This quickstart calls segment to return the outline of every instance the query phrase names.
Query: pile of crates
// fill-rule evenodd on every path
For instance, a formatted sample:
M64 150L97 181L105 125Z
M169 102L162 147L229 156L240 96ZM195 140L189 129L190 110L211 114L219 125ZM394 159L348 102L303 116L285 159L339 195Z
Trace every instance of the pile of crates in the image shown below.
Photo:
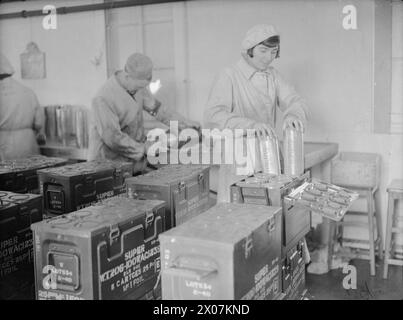
M50 215L61 214L73 211L79 206L88 206L107 197L111 197L126 192L125 178L132 175L132 164L109 161L100 161L80 163L68 165L66 159L46 157L39 155L22 159L8 160L0 162L0 299L28 299L33 297L34 272L33 255L33 242L31 225L37 223Z
M231 185L231 203L221 203L211 207L210 197L209 166L195 165L168 165L144 175L132 177L133 164L104 160L36 170L41 195L1 193L0 248L2 268L0 274L8 289L1 292L6 293L15 287L6 276L26 265L30 273L35 275L35 291L37 299L75 300L80 299L239 299L252 300L303 299L305 291L305 255L307 251L304 238L310 227L310 208L296 205L296 198L304 194L295 192L310 185L308 175L293 176L256 174Z
M110 162L88 163L39 171L41 190L44 196L44 209L49 219L33 224L34 240L36 287L36 299L161 299L161 283L160 279L161 261L159 239L160 234L191 219L206 210L209 204L209 166L169 165L153 172L140 176L131 178L124 174L128 169L125 165L114 163L114 170L110 170ZM107 190L112 197L105 200L102 196Z
M67 159L48 157L40 155L36 155L25 158L0 161L0 190L6 191L10 191L18 193L39 193L39 187L37 171L41 169L61 166L67 164Z
M31 224L42 220L43 216L43 203L39 188L38 170L51 167L56 167L65 165L68 161L62 158L48 157L40 155L36 155L25 158L13 159L0 161L0 299L28 299L33 297L34 274L33 261L33 251L32 232L30 228Z

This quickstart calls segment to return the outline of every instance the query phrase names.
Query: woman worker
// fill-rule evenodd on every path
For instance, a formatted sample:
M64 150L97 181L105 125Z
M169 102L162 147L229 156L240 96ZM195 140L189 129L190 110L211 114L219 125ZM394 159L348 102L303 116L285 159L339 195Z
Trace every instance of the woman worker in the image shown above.
M276 108L278 107L284 114L283 128L290 126L303 130L307 122L306 106L304 101L271 64L280 54L280 36L273 25L256 25L248 31L242 43L241 59L233 66L222 71L218 76L211 90L204 116L205 123L208 128L221 130L228 129L255 129L257 136L264 136L275 137ZM230 202L230 185L243 178L236 174L235 165L221 165L220 169L217 202Z

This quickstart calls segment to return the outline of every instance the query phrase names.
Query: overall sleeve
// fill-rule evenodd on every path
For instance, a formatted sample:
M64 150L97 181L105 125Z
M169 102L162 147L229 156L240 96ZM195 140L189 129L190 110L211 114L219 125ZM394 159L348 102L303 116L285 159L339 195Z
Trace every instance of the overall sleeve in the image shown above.
M185 122L186 120L184 116L183 116L179 113L168 108L164 106L161 106L158 112L155 117L156 117L156 119L160 121L166 125L169 126L171 121Z
M230 76L225 72L221 72L215 80L210 93L204 115L204 119L205 125L209 128L217 128L221 130L226 128L233 129L251 129L256 122L255 121L238 115L233 112L233 85Z
M168 126L170 125L170 121L186 122L186 118L179 113L175 111L168 108L167 106L161 105L161 102L157 99L147 90L142 90L143 100L143 106L145 110L154 110L157 112L153 115L157 120Z
M126 134L121 131L118 117L114 111L112 106L102 97L95 97L92 104L93 110L93 119L96 129L102 140L108 147L116 153L128 158L136 160L140 160L143 156L145 152L145 148L143 143L140 143L134 140Z
M304 126L306 125L308 118L308 110L306 104L304 100L295 90L293 86L288 83L278 71L275 71L275 80L278 98L279 100L279 107L284 113L284 118L288 115L293 115L303 122Z

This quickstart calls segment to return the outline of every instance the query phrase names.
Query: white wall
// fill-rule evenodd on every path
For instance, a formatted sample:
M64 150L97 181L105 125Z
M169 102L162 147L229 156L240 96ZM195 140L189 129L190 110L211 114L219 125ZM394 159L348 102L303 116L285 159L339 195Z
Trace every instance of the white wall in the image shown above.
M382 155L382 178L379 195L381 199L380 208L385 218L386 210L386 186L394 178L403 178L403 137L402 133L390 134L373 134L374 82L374 18L375 2L366 0L328 1L307 0L265 1L254 0L246 1L206 1L187 2L188 18L188 39L189 61L188 70L190 85L189 97L190 115L195 119L201 120L211 84L217 72L224 67L236 62L240 56L240 44L246 31L252 26L259 23L270 23L276 25L281 35L281 58L272 64L297 88L299 93L307 99L311 113L311 117L306 134L306 141L329 141L339 143L339 151L375 152ZM402 22L401 3L394 3L394 56L402 57L402 44L401 32L398 27ZM358 29L348 31L342 28L343 7L349 4L356 5L358 17ZM396 80L395 85L392 110L401 110L403 103L401 96L402 88L396 88ZM402 79L401 71L394 71L395 78ZM401 67L401 59L393 64L395 69Z
M20 54L25 51L26 45L31 41L36 42L41 50L46 53L46 67L47 75L45 79L23 80L20 81L34 90L37 95L41 105L58 104L76 104L89 106L96 91L106 79L105 44L104 11L96 11L64 15L60 14L57 17L57 30L45 30L42 26L42 17L21 18L0 20L0 49L9 59L16 71L14 76L17 80L21 80L20 61ZM52 4L57 7L81 5L102 2L101 0L71 1L51 1L32 1L1 4L0 12L5 13L26 10L42 10L44 5ZM101 56L100 64L96 65L91 61L95 58Z

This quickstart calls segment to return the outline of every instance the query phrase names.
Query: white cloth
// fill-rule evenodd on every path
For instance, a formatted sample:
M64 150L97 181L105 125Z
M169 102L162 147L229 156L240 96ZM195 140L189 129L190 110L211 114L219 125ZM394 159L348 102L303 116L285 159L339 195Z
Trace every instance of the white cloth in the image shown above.
M32 155L39 154L39 148L36 139L36 135L44 129L44 123L45 119L44 110L39 104L35 93L30 89L24 86L10 77L0 81L0 156L4 159L13 159L25 157Z
M256 123L261 122L268 124L275 128L276 108L278 106L283 111L285 116L289 114L293 114L297 117L305 124L307 119L307 114L305 102L296 92L292 86L287 83L277 70L270 66L266 71L267 95L263 91L264 83L263 78L257 80L260 84L260 89L256 87L256 82L255 78L256 70L250 66L243 57L236 65L221 72L215 81L211 90L204 116L205 125L209 128L216 128L222 130L226 128L231 129L251 129ZM237 176L235 171L235 166L227 165L222 165L219 174L220 183L218 189L218 201L223 202L229 202L230 198L229 191L229 186L236 181L242 178L242 176Z
M253 27L249 30L248 30L244 39L242 43L242 49L247 50L255 46L261 42L273 36L278 36L279 34L275 27L271 25L260 24Z

